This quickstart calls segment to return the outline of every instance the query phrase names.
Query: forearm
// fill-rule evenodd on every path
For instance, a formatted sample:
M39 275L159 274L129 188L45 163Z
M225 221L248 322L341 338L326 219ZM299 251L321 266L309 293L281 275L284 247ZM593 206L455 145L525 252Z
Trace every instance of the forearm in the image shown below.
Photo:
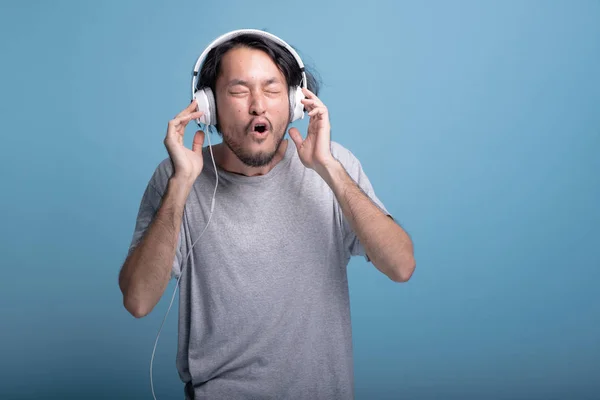
M403 282L409 279L415 267L412 241L408 235L395 221L380 210L347 173L342 164L336 161L324 168L319 173L331 188L339 203L343 213L353 230L364 247L372 263L383 273L395 282Z
M123 294L124 306L131 314L138 318L142 317L148 314L158 302L168 284L178 241L184 206L190 190L191 185L171 177L161 205L142 240L124 263L119 279L119 284Z

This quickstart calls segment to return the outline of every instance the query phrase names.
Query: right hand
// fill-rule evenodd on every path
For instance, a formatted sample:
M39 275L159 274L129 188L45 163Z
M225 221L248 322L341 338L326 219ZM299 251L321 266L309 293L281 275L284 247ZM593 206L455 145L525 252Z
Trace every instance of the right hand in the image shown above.
M203 112L197 111L197 103L194 99L187 108L179 113L176 117L169 121L166 136L164 140L164 144L171 159L174 167L174 172L173 176L180 178L191 185L200 174L203 168L203 163L202 148L205 136L204 132L200 130L196 132L193 140L192 151L184 146L183 139L186 126L193 119L201 118Z

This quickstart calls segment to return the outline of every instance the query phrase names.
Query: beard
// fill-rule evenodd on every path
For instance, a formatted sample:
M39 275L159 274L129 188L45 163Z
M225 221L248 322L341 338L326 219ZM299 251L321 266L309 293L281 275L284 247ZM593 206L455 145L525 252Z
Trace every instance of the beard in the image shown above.
M275 140L275 145L271 150L256 152L254 153L249 151L239 142L235 140L232 136L225 133L222 134L223 142L236 156L244 165L251 167L261 167L270 164L280 147L284 137L285 131L285 126L283 127L274 129L273 124L269 121L268 127L270 134L274 136ZM250 132L250 126L247 126L245 133Z

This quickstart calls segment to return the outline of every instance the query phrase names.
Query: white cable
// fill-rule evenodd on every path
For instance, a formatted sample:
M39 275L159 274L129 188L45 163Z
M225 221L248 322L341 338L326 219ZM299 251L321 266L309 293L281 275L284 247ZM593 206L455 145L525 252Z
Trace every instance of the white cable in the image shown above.
M150 365L150 380L152 393L154 400L157 400L154 392L152 372L153 372L153 362L158 341L162 329L173 303L174 298L182 275L183 275L183 270L194 246L206 230L211 220L214 209L216 193L218 185L218 174L210 141L210 136L209 125L206 125L206 135L208 140L211 157L216 178L216 182L211 203L210 214L206 225L204 229L192 245L182 265L179 277L177 280L175 289L169 306L158 332L155 342Z

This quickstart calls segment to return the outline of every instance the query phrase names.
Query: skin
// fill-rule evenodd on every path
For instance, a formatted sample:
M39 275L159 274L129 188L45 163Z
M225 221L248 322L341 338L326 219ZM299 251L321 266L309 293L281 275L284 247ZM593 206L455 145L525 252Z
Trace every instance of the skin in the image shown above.
M221 132L223 136L223 143L215 146L215 161L224 169L230 172L250 176L266 174L281 160L287 147L287 141L283 140L289 121L288 89L284 75L264 52L243 47L230 50L224 56L221 63L222 69L216 83L216 100ZM250 133L251 124L259 118L266 120L270 128L266 138L258 138ZM260 164L259 159L263 159L263 165L253 166L243 162L252 158L255 164Z
M262 51L241 47L230 50L221 60L222 69L216 84L217 110L224 142L213 147L215 161L221 168L234 173L250 176L266 174L284 157L288 142L283 138L289 122L289 103L287 86L283 75L274 62ZM119 278L125 308L137 318L147 315L159 301L169 281L185 202L204 165L202 150L205 134L201 130L195 133L192 149L184 148L183 137L185 128L190 121L202 117L195 100L169 122L164 142L174 166L174 172L169 181L163 201L145 236L123 265ZM343 212L376 268L395 282L407 282L415 269L413 244L409 236L396 222L381 211L349 176L344 168L330 153L331 136L328 108L312 91L304 89L304 104L310 118L305 138L295 127L288 131L297 148L299 157L305 167L315 170L332 190L340 204ZM260 138L250 133L249 127L256 118L268 120L269 132Z

